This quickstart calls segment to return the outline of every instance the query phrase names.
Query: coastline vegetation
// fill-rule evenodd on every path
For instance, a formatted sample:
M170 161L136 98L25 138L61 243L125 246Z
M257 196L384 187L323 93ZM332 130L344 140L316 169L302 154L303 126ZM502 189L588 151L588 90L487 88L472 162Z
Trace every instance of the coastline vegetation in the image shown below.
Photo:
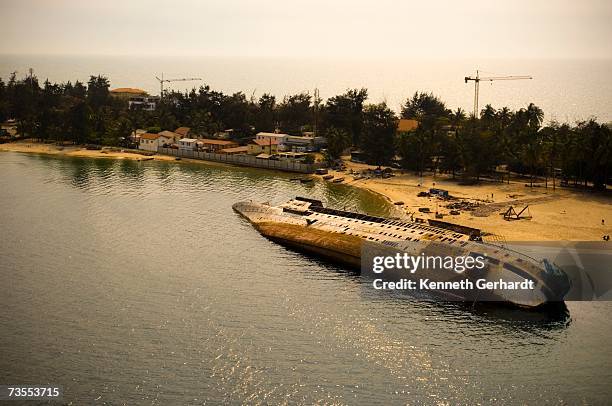
M442 172L474 180L503 166L512 171L525 175L562 178L565 182L586 185L602 191L609 182L612 159L612 134L609 127L592 119L575 123L543 123L543 110L532 103L516 112L506 108L496 109L489 105L485 106L478 118L459 109L452 111L434 94L417 92L405 101L399 115L384 103L367 104L368 89L350 89L325 101L306 93L285 96L281 101L267 92L257 99L240 92L228 95L205 86L184 93L173 91L164 94L154 111L129 109L127 100L110 96L110 81L104 76L91 76L88 82L42 83L32 73L19 80L14 73L5 83L0 77L0 123L12 118L16 121L18 134L45 142L67 142L128 147L129 137L136 128L146 128L150 131L172 130L180 126L189 126L195 133L210 137L226 129L233 128L232 137L242 143L260 131L271 132L277 130L291 134L314 130L328 139L326 158L334 162L349 148L360 150L369 164L386 165L396 162L403 168L422 174L427 171ZM418 120L418 126L409 132L397 132L397 122L399 118Z

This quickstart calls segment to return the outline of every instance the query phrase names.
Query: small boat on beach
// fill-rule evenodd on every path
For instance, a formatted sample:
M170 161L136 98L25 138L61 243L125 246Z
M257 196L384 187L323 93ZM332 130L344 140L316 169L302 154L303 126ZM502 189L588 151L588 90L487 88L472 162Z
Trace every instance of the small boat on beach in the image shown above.
M330 174L324 176L322 176L322 179L326 180L330 180L334 178L334 176Z
M343 177L338 177L340 178L333 179L332 182L335 183L341 183L343 182L345 178Z

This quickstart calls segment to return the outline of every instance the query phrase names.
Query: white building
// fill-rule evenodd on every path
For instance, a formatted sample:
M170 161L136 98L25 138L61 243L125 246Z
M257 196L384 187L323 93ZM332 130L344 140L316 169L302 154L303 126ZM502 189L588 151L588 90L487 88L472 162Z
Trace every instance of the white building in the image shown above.
M148 111L154 111L159 100L159 97L153 96L137 96L133 97L130 97L128 103L128 109L134 109Z
M183 138L178 141L179 150L190 150L192 151L196 149L198 139L184 138Z
M140 134L139 145L139 149L144 150L150 151L157 152L158 148L164 145L164 144L168 144L172 142L171 138L168 137L161 134L142 133L144 134Z
M327 138L319 136L314 137L314 133L310 132L306 132L301 136L288 136L285 142L285 150L289 151L300 152L311 152L321 150L319 149L327 144Z
M288 136L284 144L285 150L289 151L300 152L315 151L314 137L300 136Z
M255 140L265 141L267 144L270 140L277 143L279 151L310 152L316 151L326 144L327 140L323 137L314 137L314 135L296 136L279 133L273 133L261 132L256 134Z
M269 144L271 139L273 144L274 143L278 144L279 149L283 149L285 143L289 136L288 134L276 133L260 132L255 135L255 140L264 141Z

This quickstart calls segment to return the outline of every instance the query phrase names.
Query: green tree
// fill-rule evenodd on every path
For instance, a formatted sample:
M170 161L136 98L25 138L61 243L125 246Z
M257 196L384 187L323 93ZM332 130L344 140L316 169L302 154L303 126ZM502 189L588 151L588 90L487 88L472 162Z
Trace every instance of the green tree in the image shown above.
M29 75L22 80L16 80L15 73L12 74L7 89L9 105L9 115L16 120L18 133L29 137L36 136L39 124L39 113L38 109L41 90L36 76L30 70Z
M47 80L44 84L39 101L39 105L37 109L38 125L36 137L42 140L47 140L52 139L57 140L64 137L61 133L61 105L63 97L63 91L62 87L56 84L52 84Z
M369 163L380 165L388 164L394 156L396 151L395 138L397 123L397 117L393 111L384 103L369 105L364 108L363 119L363 135L361 143L361 148L366 154Z
M226 128L231 128L235 130L239 130L244 133L250 131L252 121L251 112L251 107L243 92L237 92L231 96L227 96L222 99L221 108L220 110L221 114L220 120Z
M126 116L121 116L114 120L109 124L102 140L102 144L107 145L117 146L122 145L127 145L127 141L132 131L131 124L129 120Z
M8 94L6 86L1 77L0 79L0 122L3 122L9 118L9 105Z
M436 158L435 163L437 165L441 157L442 151L442 147L446 142L445 138L448 133L449 120L451 112L439 98L431 93L421 92L416 92L413 96L407 99L402 106L401 113L401 117L405 119L414 119L420 122L417 129L414 133L415 138L409 141L416 147L418 155L413 158L417 160L415 165L418 171L422 173L431 161L432 157ZM407 144L404 144L404 150ZM434 166L434 175L436 170Z
M109 98L109 90L110 84L108 78L99 75L97 76L90 76L87 89L87 100L89 105L91 109L95 112L99 111L102 107L108 104Z
M367 89L363 88L361 89L349 89L343 94L329 98L322 112L322 127L343 130L350 135L353 145L358 145L361 139L363 120L363 107L368 95Z
M295 94L297 95L286 96L278 107L278 115L280 122L280 129L284 132L291 134L297 134L301 132L301 128L304 126L312 123L311 100L311 96L306 93Z
M464 109L459 108L455 111L450 113L449 120L450 128L445 137L442 138L440 150L443 158L441 164L440 169L445 172L451 172L454 179L457 170L462 168L463 164L460 146L461 137L463 132L466 119L466 115Z
M77 99L69 109L67 116L67 122L69 123L68 130L69 138L75 143L82 144L90 141L91 133L91 123L90 118L92 112L88 105L85 101Z
M401 118L408 119L414 119L421 120L426 117L434 119L448 116L449 112L444 103L436 96L431 93L421 92L416 92L412 97L407 99L402 106L401 111Z
M255 119L255 127L257 131L270 132L274 132L276 125L276 101L275 96L265 93L259 98L256 108Z
M327 147L325 157L326 161L330 163L340 158L342 152L351 146L351 137L349 133L344 129L340 129L332 127L327 129L326 133L327 143Z
M422 129L417 128L416 131L404 133L398 133L398 152L401 158L401 164L404 169L414 170L416 172L422 175L428 165L431 154L431 147L426 134Z

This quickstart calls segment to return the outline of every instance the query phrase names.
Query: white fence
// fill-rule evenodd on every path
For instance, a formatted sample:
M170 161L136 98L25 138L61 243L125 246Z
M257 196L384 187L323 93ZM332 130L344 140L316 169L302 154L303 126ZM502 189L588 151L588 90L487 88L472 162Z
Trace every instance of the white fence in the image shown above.
M272 169L291 172L312 173L319 167L315 164L307 164L290 160L281 160L259 159L251 155L245 155L239 154L235 155L211 153L199 151L193 151L177 149L158 147L158 153L173 156L211 161L220 162L237 165L244 166Z

